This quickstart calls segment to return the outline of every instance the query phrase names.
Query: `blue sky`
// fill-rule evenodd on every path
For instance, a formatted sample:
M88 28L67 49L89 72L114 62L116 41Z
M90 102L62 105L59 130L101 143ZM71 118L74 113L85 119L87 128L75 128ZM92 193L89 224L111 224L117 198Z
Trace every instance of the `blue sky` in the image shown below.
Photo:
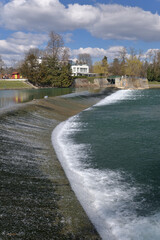
M0 54L7 65L9 65L20 60L24 57L24 53L30 49L37 47L42 48L45 46L48 39L48 33L52 30L61 34L64 38L65 44L70 50L71 58L76 58L79 53L89 53L92 57L94 61L102 59L105 54L110 61L117 55L122 46L128 48L133 47L138 50L141 49L146 57L151 50L160 49L160 0L78 0L0 0Z

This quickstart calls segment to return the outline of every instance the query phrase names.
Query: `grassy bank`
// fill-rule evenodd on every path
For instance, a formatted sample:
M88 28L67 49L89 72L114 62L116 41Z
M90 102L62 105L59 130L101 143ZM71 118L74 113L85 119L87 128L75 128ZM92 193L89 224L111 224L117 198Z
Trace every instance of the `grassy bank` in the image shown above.
M32 88L30 85L25 82L19 81L14 80L16 81L14 81L0 80L0 88L1 90L8 89L27 89Z
M151 81L147 82L149 83L149 88L160 88L160 82L156 81Z

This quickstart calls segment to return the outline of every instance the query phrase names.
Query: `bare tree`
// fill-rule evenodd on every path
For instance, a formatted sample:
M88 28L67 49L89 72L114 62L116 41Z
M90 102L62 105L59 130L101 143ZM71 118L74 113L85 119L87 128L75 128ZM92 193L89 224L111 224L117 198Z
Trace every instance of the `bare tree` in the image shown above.
M144 54L142 49L139 49L138 54L138 59L140 60L144 59Z
M126 63L127 55L127 51L125 47L123 47L119 52L119 57L118 58L120 61L120 66L121 72L120 70L120 75L125 75L126 73Z
M134 47L130 47L129 49L130 59L132 59L132 60L136 57L137 53L136 49Z
M0 57L0 72L2 75L4 66L5 65L3 60L2 59L1 54Z
M125 62L126 60L127 55L127 51L125 47L123 47L123 48L119 50L118 58L121 62Z
M87 53L82 53L84 54L79 54L78 57L78 61L83 64L87 64L90 68L92 66L92 62L91 55Z
M47 53L53 57L54 58L55 58L59 59L62 54L62 52L64 44L62 36L58 34L53 31L52 30L49 34L49 39L46 50L47 50Z
M69 60L70 54L69 48L65 47L64 47L62 51L62 55L61 60L63 64L68 64Z

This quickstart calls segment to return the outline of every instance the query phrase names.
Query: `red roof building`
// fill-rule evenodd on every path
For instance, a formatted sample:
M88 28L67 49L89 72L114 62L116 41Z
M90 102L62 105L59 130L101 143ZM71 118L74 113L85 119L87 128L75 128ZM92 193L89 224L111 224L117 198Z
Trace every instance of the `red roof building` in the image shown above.
M12 79L20 79L20 74L17 72L13 72L12 75Z

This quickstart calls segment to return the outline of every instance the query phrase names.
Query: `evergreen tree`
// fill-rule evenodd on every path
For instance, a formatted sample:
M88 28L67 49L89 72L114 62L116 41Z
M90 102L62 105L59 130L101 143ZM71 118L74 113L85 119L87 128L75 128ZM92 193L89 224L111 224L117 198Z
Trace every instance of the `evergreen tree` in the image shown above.
M102 72L104 76L107 76L108 74L108 61L106 56L104 56L104 58L102 60Z
M32 52L28 52L26 56L24 61L21 66L20 69L21 74L25 77L28 78L29 81L35 85L39 84L38 83L39 68L39 64L37 60L37 58Z
M61 84L61 87L67 87L71 86L71 85L73 81L72 76L71 78L72 71L71 73L71 68L70 64L66 64L68 65L62 65L61 71L60 75L59 80Z

